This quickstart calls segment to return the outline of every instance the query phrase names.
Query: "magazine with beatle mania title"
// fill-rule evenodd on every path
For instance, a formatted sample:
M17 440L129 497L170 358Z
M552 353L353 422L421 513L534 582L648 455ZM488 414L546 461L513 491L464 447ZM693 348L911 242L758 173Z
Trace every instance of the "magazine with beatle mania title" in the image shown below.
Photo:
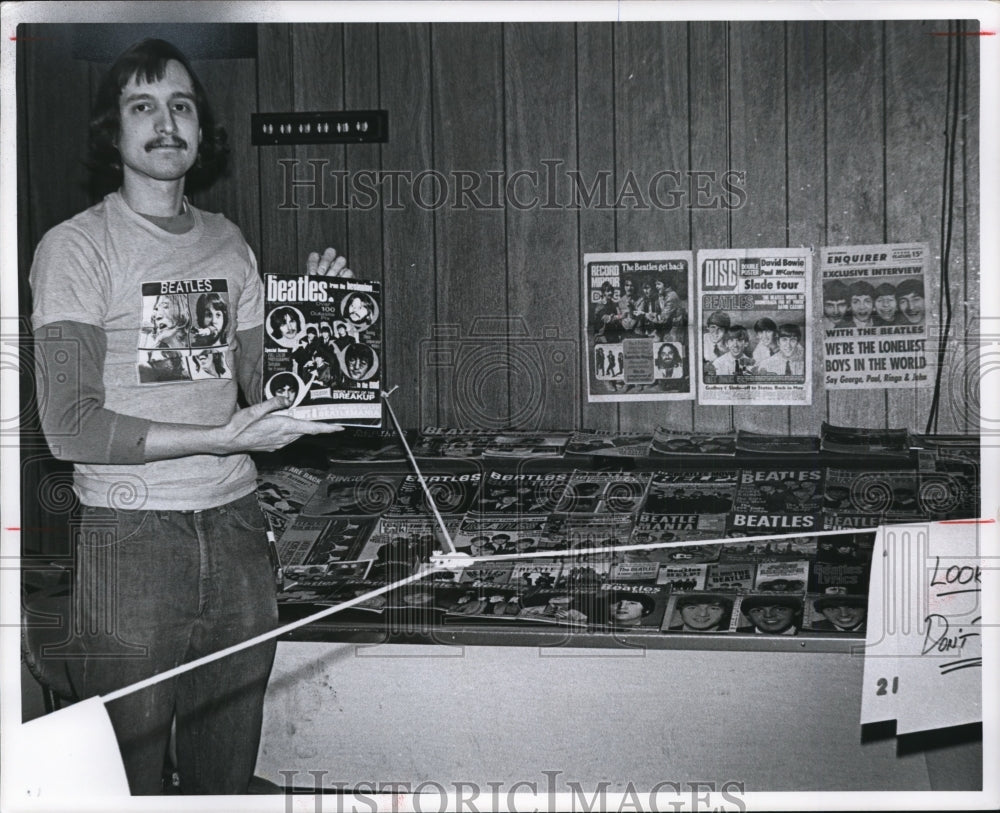
M265 306L263 380L265 398L283 395L291 399L291 407L279 413L302 419L335 421L347 425L382 426L382 410L380 394L384 373L382 345L382 309L381 282L339 277L294 276L267 273L265 277Z

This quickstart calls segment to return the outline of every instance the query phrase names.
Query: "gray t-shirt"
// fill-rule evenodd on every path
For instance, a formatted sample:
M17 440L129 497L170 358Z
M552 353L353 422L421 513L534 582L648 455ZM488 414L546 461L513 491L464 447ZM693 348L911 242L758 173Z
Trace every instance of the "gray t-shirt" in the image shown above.
M263 321L263 293L254 256L237 227L222 216L192 208L193 228L182 234L171 234L131 210L118 192L48 232L38 246L30 277L34 296L33 327L37 335L44 326L67 320L100 328L108 339L103 364L104 407L118 414L157 421L208 426L225 424L236 410L237 388L234 353L236 331L259 327ZM201 455L130 465L74 463L74 487L83 505L156 510L197 509L218 506L251 492L255 486L255 467L247 454Z

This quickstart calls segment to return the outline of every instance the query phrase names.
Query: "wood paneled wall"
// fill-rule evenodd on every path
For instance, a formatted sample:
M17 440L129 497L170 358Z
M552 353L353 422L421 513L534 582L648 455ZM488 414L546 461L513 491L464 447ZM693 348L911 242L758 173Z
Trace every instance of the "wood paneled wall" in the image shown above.
M964 337L973 333L978 312L978 37L959 36L963 23L943 21L610 23L260 24L256 58L195 61L233 143L233 172L195 202L225 213L240 225L265 269L293 272L302 267L307 253L331 244L346 253L357 274L385 281L387 367L397 412L407 426L428 424L643 430L659 425L688 429L816 433L820 422L924 429L931 400L930 391L824 391L818 363L811 407L701 407L692 402L587 405L581 342L581 260L584 252L847 244L926 240L938 255L943 231L951 236L947 277L955 317L942 388L939 432L975 429L965 398L975 366L964 363ZM543 161L559 162L559 174L577 170L588 184L599 172L611 172L612 199L631 171L643 183L659 170L746 171L746 205L733 209L540 206L475 209L418 206L404 189L401 206L351 207L311 203L310 189L293 190L298 205L284 208L289 170L299 179L326 172L325 203L334 203L333 171L473 172L485 185L490 172L545 171ZM20 271L24 280L35 244L47 228L89 205L82 165L89 103L100 65L73 60L66 45L66 26L33 26L20 47ZM390 116L390 140L383 145L251 147L248 131L251 112L385 108ZM949 168L954 175L950 220L941 213ZM431 179L424 179L424 199L434 197Z

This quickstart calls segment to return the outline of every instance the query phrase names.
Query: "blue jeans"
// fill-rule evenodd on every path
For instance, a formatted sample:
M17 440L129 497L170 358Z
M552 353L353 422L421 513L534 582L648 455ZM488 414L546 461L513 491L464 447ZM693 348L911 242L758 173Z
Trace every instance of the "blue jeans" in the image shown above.
M103 694L275 628L277 621L274 576L260 508L253 493L225 505L200 511L122 511L84 506L81 510L77 555L74 639L83 659L74 671L83 685L76 687L81 697ZM273 640L229 656L106 704L118 739L132 794L162 793L161 777L172 721L176 714L177 766L183 793L245 793L252 777L259 743L264 694L276 649Z

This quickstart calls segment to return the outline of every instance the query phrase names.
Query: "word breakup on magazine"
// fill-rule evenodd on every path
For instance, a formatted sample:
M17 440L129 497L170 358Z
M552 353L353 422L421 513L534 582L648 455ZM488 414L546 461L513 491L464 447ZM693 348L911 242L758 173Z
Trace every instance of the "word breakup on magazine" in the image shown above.
M265 277L264 397L286 396L293 402L285 412L293 417L310 420L331 420L351 425L380 426L382 419L380 388L384 379L381 282L349 278L280 275L268 273Z

